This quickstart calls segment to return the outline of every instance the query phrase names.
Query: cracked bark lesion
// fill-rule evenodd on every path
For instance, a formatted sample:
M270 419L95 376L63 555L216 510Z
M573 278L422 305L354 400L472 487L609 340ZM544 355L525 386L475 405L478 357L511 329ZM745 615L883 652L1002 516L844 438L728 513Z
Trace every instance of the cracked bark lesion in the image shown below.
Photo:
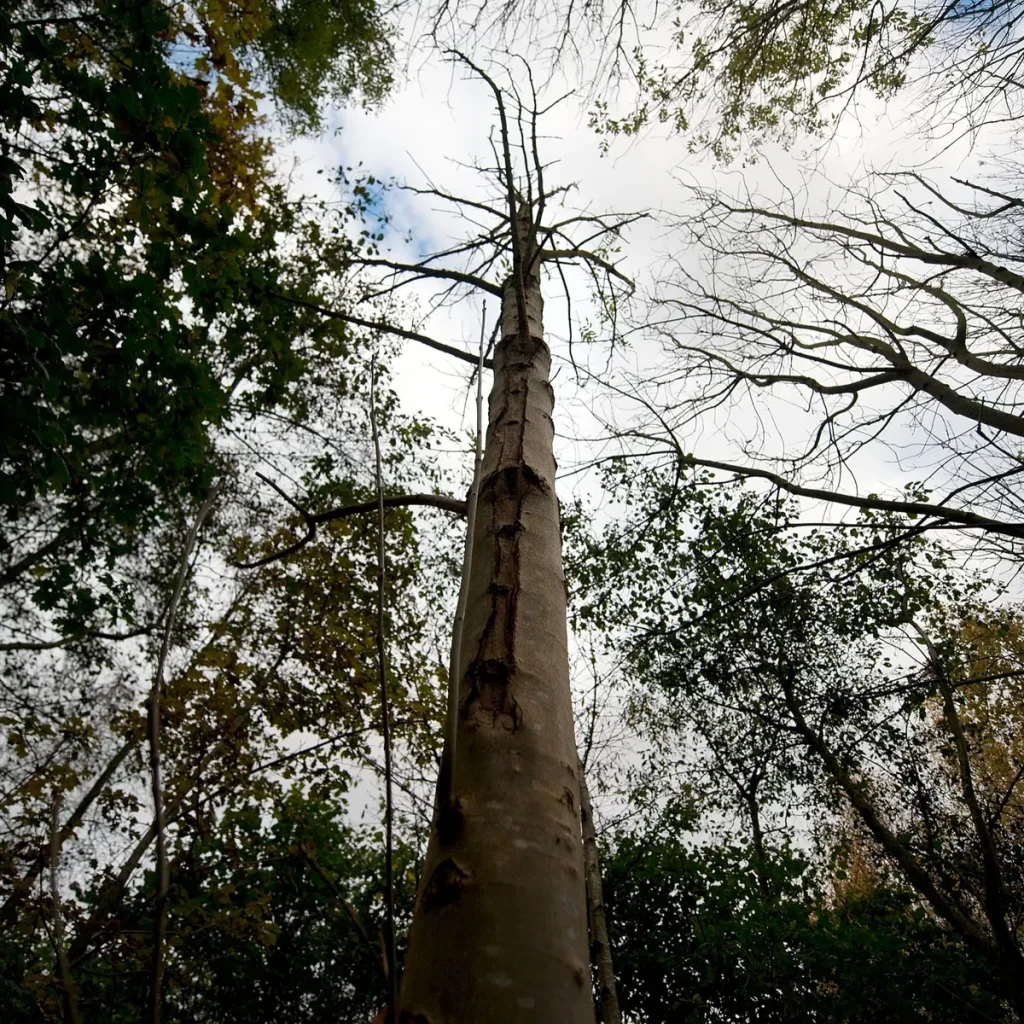
M487 589L490 605L488 617L476 653L467 670L469 693L462 703L463 717L480 725L501 726L513 733L522 726L523 712L512 691L512 682L517 669L515 643L521 568L520 543L523 532L522 511L524 501L530 493L546 493L551 489L543 477L523 461L522 435L526 427L525 399L519 418L499 420L500 425L519 425L518 464L501 466L489 475L483 484L482 492L492 504L491 532L495 539L495 550L491 581ZM514 511L509 515L506 508L514 503Z
M470 692L464 703L463 710L464 717L478 724L488 723L494 726L500 725L511 732L516 732L523 722L522 708L512 694L512 677L514 673L514 665L495 659L488 659L470 666Z

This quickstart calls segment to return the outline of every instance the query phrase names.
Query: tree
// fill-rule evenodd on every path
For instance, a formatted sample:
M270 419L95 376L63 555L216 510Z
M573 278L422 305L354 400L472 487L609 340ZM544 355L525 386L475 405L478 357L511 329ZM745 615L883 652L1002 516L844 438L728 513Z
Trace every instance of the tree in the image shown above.
M964 948L918 905L916 897L891 879L837 899L830 890L826 870L785 845L777 844L766 864L770 883L767 895L762 884L765 871L750 846L722 840L699 842L699 823L669 816L649 827L616 833L604 861L615 954L626 1018L653 1022L721 1020L740 1022L799 1020L900 1022L918 1018L952 1021L1006 1019L993 992L997 985L984 962Z
M686 781L719 794L719 806L748 814L749 778L769 780L766 833L799 807L848 808L891 869L999 981L1000 993L1018 1015L1022 1010L1018 823L1004 811L1019 795L1021 765L1009 745L999 773L986 772L979 742L971 749L967 694L977 693L980 706L1004 706L1023 672L1005 644L986 666L964 643L962 621L984 621L983 633L1008 637L1002 613L985 613L979 599L986 582L956 570L950 552L918 535L908 542L906 522L872 513L847 530L802 527L793 508L750 492L725 496L702 475L687 481L684 461L666 473L622 470L621 485L639 509L626 521L605 530L602 547L588 547L586 562L569 561L580 584L577 615L614 628L633 689L633 711L653 741L647 785L658 794L678 771ZM704 744L686 749L694 721L703 721ZM1014 710L1004 728L1012 736L1018 728Z
M446 741L454 744L450 796L442 790L411 931L402 991L402 1012L410 1019L513 1019L527 1009L549 1020L583 1021L593 1018L588 966L582 847L578 824L579 793L570 699L557 500L554 489L552 391L548 382L550 358L543 336L537 243L532 211L524 205L513 249L513 276L503 287L501 340L495 349L493 386L470 577L466 580L468 617L459 664L457 733Z
M337 820L337 809L294 789L280 799L269 822L258 804L243 804L210 822L204 833L195 835L173 864L167 976L167 1016L174 1021L277 1021L286 1016L302 1021L369 1021L379 1001L381 962L379 936L384 927L380 844ZM154 874L148 871L126 894L119 930L89 971L78 971L78 998L83 1018L106 1022L138 1021L147 1011ZM22 1008L8 995L2 1003L7 1021L35 1021L54 1010L45 993L33 990L40 977L28 966L4 973L14 990L21 984ZM412 905L412 850L402 844L399 848L399 913L404 921ZM49 954L44 943L36 947L22 944L22 955L44 973ZM4 949L4 966L14 966L15 950Z
M3 546L3 584L20 590L15 604L53 614L64 633L94 630L130 615L129 594L84 571L93 561L111 569L175 512L175 501L201 499L222 465L223 431L263 412L305 418L313 398L302 392L351 347L339 326L274 297L284 289L300 297L329 295L318 266L332 245L318 235L303 208L269 173L269 146L261 136L251 62L290 63L304 82L316 73L305 50L288 48L288 30L275 21L291 8L145 4L18 4L5 11L3 44L11 58L4 75L2 208L4 409L2 503L11 528ZM388 81L388 66L373 65L360 37L350 43L362 72L345 80L374 94ZM310 119L328 83L301 100ZM334 49L346 46L342 26L332 22ZM181 68L177 52L187 46L195 66ZM280 243L292 235L297 259Z
M269 814L302 764L306 795L340 800L358 763L374 769L375 677L369 655L376 631L368 531L336 516L288 570L271 564L242 581L223 569L227 559L268 555L296 536L293 522L260 542L269 514L279 519L278 491L249 486L251 468L275 471L285 446L304 438L294 475L313 503L357 504L373 495L365 468L368 339L301 303L341 301L323 266L373 241L348 230L363 201L357 196L338 210L295 196L276 178L256 108L257 88L270 81L295 126L314 126L325 94L379 96L390 80L388 32L372 4L306 6L324 32L297 32L295 5L26 4L4 10L2 258L3 439L0 599L4 610L0 891L4 927L32 957L11 950L12 997L33 1020L112 958L112 985L138 966L115 949L133 912L134 885L161 831L146 809L145 718L141 706L165 634L172 654L159 696L166 838L170 865L242 807ZM385 544L398 569L390 576L397 732L416 771L433 752L420 741L432 728L434 670L421 654L430 641L423 608L444 595L446 581L421 568L408 512L389 513ZM378 343L378 422L393 440L384 466L397 483L430 429L398 412ZM216 477L224 495L199 539L199 582L189 580L172 630L167 609L185 530ZM437 480L427 455L408 476ZM71 983L56 969L65 945ZM181 910L172 887L169 916Z
M911 532L960 528L1014 553L1020 536L1019 445L1024 428L1018 405L1023 372L1015 313L1024 284L1012 246L1019 230L1020 200L1011 192L964 180L945 192L920 175L893 173L849 192L851 203L846 218L820 219L798 208L796 196L771 204L696 191L697 212L685 225L705 264L697 271L677 263L661 298L659 328L673 362L653 379L636 383L640 394L653 383L679 394L669 410L642 396L642 422L629 435L697 465L760 480L795 495L836 506L899 512L915 517ZM743 401L746 412L738 428L725 436L738 455L722 458L687 450L685 432L701 417ZM912 481L903 494L863 493L853 483L863 459L878 455L880 446Z
M439 773L400 1000L391 995L391 1018L591 1019L579 809L552 434L551 356L541 329L541 275L583 265L613 337L632 287L613 259L618 236L634 217L555 211L566 190L546 187L538 143L539 100L512 102L483 70L455 55L493 89L499 113L489 194L463 198L430 182L421 191L486 225L443 251L401 260L384 251L377 180L339 175L350 197L337 209L294 198L273 175L256 127L256 85L267 86L290 126L317 127L322 96L384 90L390 39L374 5L301 3L184 7L19 7L11 121L5 276L11 425L3 455L11 536L0 563L10 630L3 640L9 756L3 764L2 913L23 941L3 954L19 975L10 1000L22 1017L117 1003L110 1013L137 1020L144 1000L130 979L166 947L167 987L154 968L152 1012L204 1019L368 1012L397 981L392 865L413 856L391 842L392 787L408 786L411 814L425 803L417 780ZM1017 288L1000 228L1017 204L1002 191L990 209L956 203L955 249L897 223L844 236L877 291L846 294L791 250L769 252L834 305L829 345L852 345L854 356L818 375L770 362L790 358L794 322L778 320L773 357L729 360L726 383L807 388L816 395L911 395L982 432L932 436L950 452L946 501L851 495L865 509L857 544L815 533L793 551L781 543L793 511L747 496L735 508L702 506L702 537L660 520L701 503L679 482L707 457L683 449L679 419L653 401L634 437L670 455L673 479L650 489L646 524L616 536L577 577L598 591L622 568L640 567L619 593L590 602L583 618L619 628L643 605L645 650L626 661L647 684L657 749L647 769L701 769L691 783L715 815L741 814L751 834L750 858L727 845L700 864L659 846L649 873L666 894L687 872L741 924L709 958L717 977L701 991L731 1012L793 1015L797 998L840 1016L828 968L805 968L827 898L800 891L805 867L772 840L781 814L805 793L830 811L847 803L904 878L863 898L863 917L893 917L892 928L820 928L830 942L913 952L945 948L963 969L955 984L980 1008L1018 999L1013 878L1018 753L1001 722L1016 699L1003 693L959 711L968 611L953 575L925 583L920 565L945 573L948 555L923 540L927 529L976 526L1015 542L1016 421L1014 324L993 289ZM429 460L430 426L402 415L386 381L398 338L495 372L482 477L464 501ZM445 601L444 566L427 579L414 505L468 518L459 633L447 673L428 619ZM477 354L431 336L396 303L406 284L438 282L435 308L476 290L503 302L489 348ZM384 869L320 804L340 804L356 763L383 775L388 795ZM929 663L881 692L872 688L880 639L920 627ZM171 648L170 672L156 671L150 706L152 764L165 770L164 813L148 814L138 683ZM898 422L886 411L848 422L849 408L825 408L833 469L855 456L866 432ZM217 480L226 495L203 534L192 581L180 538ZM642 964L633 1012L679 1012L679 977L666 1003ZM933 784L940 801L910 793L931 816L922 834L903 812L907 771ZM925 314L907 325L894 308L909 292L955 319L947 336ZM676 337L688 382L729 357ZM756 993L730 1004L728 954L741 943ZM667 750L696 733L704 764L667 765ZM927 1004L934 978L925 970L898 1005L909 1013ZM820 609L834 580L822 567L842 566L858 586ZM776 466L751 468L781 488L817 494ZM697 640L684 646L665 624L688 609ZM996 354L963 341L963 322L1008 349ZM352 974L327 980L342 948L351 951ZM721 604L738 613L730 631L709 627ZM680 565L698 581L691 600L678 591ZM718 377L683 416L717 401ZM384 972L367 952L380 925ZM723 322L712 290L695 303ZM894 766L896 783L871 775L876 762ZM733 564L731 576L709 566L712 550ZM64 858L74 858L71 889L59 886ZM762 333L748 289L743 315ZM936 225L915 199L909 219ZM921 750L901 748L897 719ZM875 973L882 1008L893 985ZM812 234L821 226L796 218L787 226ZM649 534L662 565L645 562ZM814 468L817 440L797 468ZM448 719L439 762L434 735Z
M893 100L899 93L929 133L969 135L983 126L1019 119L1020 6L1015 2L924 3L810 2L703 0L689 9L678 6L648 15L673 44L666 58L664 49L645 48L639 31L635 48L622 45L623 28L638 5L618 3L599 13L620 28L616 56L637 94L632 108L618 114L611 99L597 98L590 124L605 135L635 136L653 123L666 124L689 140L690 149L709 149L718 160L731 160L738 152L754 156L767 141L787 144L835 130L844 117L857 112L865 99Z
M555 495L550 354L542 334L540 280L543 264L581 261L613 285L625 277L599 250L582 248L569 235L575 225L584 225L597 240L615 236L631 218L572 216L551 223L546 205L563 190L545 190L537 146L538 103L518 109L526 174L515 178L505 96L489 76L461 55L456 57L490 86L498 105L500 132L495 141L497 201L464 201L431 186L430 194L489 218L495 226L467 242L410 264L374 256L355 265L388 274L370 294L390 294L405 282L429 277L447 284L446 298L460 285L502 297L486 445L476 501L476 527L467 541L469 572L464 579L466 623L449 692L449 721L436 796L436 809L411 928L400 999L400 1020L517 1018L525 1011L549 1020L592 1020L577 764L569 683L558 503ZM512 273L497 284L486 275L505 259ZM415 333L378 319L379 328L405 337Z

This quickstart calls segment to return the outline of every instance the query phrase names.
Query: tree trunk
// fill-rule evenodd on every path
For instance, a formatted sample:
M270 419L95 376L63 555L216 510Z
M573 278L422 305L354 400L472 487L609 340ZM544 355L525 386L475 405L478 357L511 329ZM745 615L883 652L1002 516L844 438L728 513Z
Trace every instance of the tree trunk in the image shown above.
M514 282L505 283L501 341L497 347L460 666L458 723L451 803L439 802L412 924L400 1000L402 1024L502 1024L525 1021L552 1024L593 1024L576 753L568 669L565 590L553 451L553 392L549 381L550 353L543 340L539 276L533 267L524 276L528 329L520 331Z
M603 1024L621 1024L611 947L606 920L598 844L589 789L581 761L580 766L581 817L584 848L586 889L590 919L590 934L598 977L598 992Z

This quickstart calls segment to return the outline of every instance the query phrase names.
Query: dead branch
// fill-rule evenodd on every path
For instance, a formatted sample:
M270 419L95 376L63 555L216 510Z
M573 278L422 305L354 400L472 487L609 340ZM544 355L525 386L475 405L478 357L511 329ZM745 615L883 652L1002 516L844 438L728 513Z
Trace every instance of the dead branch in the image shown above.
M257 477L274 489L280 496L300 514L307 530L300 539L280 551L250 562L231 561L232 567L244 569L254 569L286 558L300 550L315 539L319 525L353 516L376 511L381 503L377 500L339 507L319 514L312 514L292 498L277 484L262 473L257 472ZM383 507L388 509L403 507L433 507L461 516L467 515L467 502L444 495L422 494L388 496L383 498Z
M135 638L146 635L153 629L150 625L120 633L114 633L92 630L82 630L51 641L40 641L10 642L0 643L0 652L31 651L41 651L59 649L75 643L95 639L112 641L116 642Z
M508 206L508 223L510 227L513 273L519 333L528 332L525 280L524 254L522 250L521 233L518 229L521 214L525 208L527 217L532 213L528 206L517 204L517 200L509 140L509 131L503 95L494 80L466 56L457 50L451 50L452 54L476 73L491 89L496 101L499 116L503 166L504 185ZM500 287L494 291L500 298L502 294ZM533 238L532 230L526 238ZM532 253L528 256L532 263Z
M466 284L500 297L500 288L485 279L473 274L446 268L436 268L424 263L411 264L377 258L353 259L352 265L371 268L376 267L390 269L397 273L402 273L412 275L411 279L422 278L436 278L450 281L457 284Z
M435 350L476 365L477 360L472 354L418 332L402 328L384 321L367 319L332 309L311 301L280 295L283 300L321 314L327 318L339 320L366 329L386 333L422 344ZM486 367L491 368L491 363L487 360Z
M625 284L631 295L635 290L635 283L604 258L586 250L576 248L572 249L551 249L541 250L539 258L543 262L582 260L591 265L599 267Z

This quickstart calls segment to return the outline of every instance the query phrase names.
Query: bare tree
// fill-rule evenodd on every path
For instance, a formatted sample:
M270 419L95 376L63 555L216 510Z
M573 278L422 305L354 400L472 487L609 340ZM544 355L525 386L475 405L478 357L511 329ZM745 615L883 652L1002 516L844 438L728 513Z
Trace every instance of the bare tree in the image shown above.
M518 104L519 149L529 173L517 181L513 168L513 141L504 93L484 70L457 54L457 58L491 87L498 108L499 132L494 141L498 201L472 207L494 223L476 240L410 265L377 258L362 263L391 275L370 293L377 297L408 281L429 276L449 283L442 302L467 284L502 298L500 338L494 353L494 375L479 492L458 677L450 682L457 696L456 731L445 743L456 754L449 766L451 783L441 789L411 931L401 996L401 1012L412 1019L514 1020L527 1010L538 1020L592 1021L579 789L569 679L558 501L555 495L550 357L541 322L541 266L582 261L606 296L632 285L591 242L616 233L632 219L576 216L548 222L545 207L560 190L545 190L537 140L538 103ZM489 277L507 252L512 274L497 282ZM458 198L431 186L432 195L459 206ZM582 224L590 235L580 244L569 232ZM464 269L450 267L456 256L468 261Z
M672 260L658 299L657 327L670 360L662 372L632 386L647 411L634 434L688 464L762 480L784 492L841 506L898 512L914 517L910 531L957 528L986 536L1017 556L1024 533L1021 442L1024 432L1024 332L1022 325L1024 267L1019 251L1022 201L1015 191L955 179L943 189L916 173L881 175L851 195L846 214L821 219L801 208L792 192L786 202L736 201L706 190L693 193L699 209L683 226L692 245ZM689 435L715 421L721 425L719 440L732 441L732 456L694 448ZM860 472L877 473L882 457L906 489L887 493L857 483Z

